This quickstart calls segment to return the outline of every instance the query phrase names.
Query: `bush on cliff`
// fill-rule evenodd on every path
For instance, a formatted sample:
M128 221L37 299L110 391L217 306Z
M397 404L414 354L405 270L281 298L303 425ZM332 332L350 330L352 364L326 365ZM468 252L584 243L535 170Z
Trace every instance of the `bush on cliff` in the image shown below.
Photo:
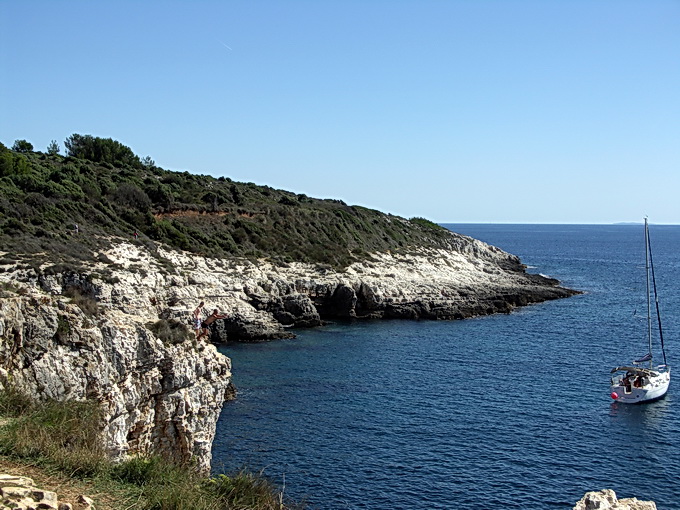
M87 316L91 317L97 315L99 312L99 306L96 300L93 296L89 295L80 288L73 286L69 286L64 289L63 295L71 298L72 302L78 306Z
M193 337L188 327L183 323L174 319L162 319L156 322L148 324L147 327L166 345L173 345L181 343Z

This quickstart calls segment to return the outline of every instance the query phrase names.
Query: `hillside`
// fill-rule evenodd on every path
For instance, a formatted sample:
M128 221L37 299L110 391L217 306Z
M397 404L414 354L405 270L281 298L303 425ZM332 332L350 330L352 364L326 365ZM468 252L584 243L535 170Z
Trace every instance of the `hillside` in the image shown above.
M152 249L154 241L197 254L217 258L235 256L269 260L275 263L299 262L320 263L342 268L377 251L406 252L414 246L446 248L451 241L450 232L431 222L418 218L409 220L362 207L345 205L342 201L318 199L251 183L235 182L228 178L169 171L156 166L148 157L142 160L117 141L74 134L67 141L67 154L32 152L32 145L15 144L16 151L0 144L0 249L27 258L40 253L50 253L61 262L85 261L113 236L131 239L135 230L139 235L138 242ZM77 236L73 230L76 223L80 229Z
M159 455L209 471L212 444L222 403L234 395L230 361L218 352L214 344L292 338L295 329L322 326L326 321L393 319L453 320L512 311L517 307L575 295L556 280L527 272L518 257L477 240L454 233L422 219L408 220L331 200L319 200L257 185L163 170L113 140L74 135L67 141L69 156L33 152L28 142L0 152L0 390L8 385L38 401L96 401L101 411L101 434L106 454L117 462L133 455ZM218 321L203 325L213 310L225 312ZM194 310L201 326L198 331L192 318Z

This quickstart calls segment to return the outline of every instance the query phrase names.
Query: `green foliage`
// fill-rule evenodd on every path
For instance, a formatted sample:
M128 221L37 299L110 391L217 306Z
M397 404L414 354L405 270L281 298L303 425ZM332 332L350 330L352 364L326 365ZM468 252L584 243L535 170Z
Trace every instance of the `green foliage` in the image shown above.
M56 155L60 153L60 148L56 140L52 140L48 146L47 149L48 154L52 155Z
M151 201L147 194L135 184L128 182L121 182L113 195L114 200L118 205L131 208L143 212L148 210L151 206Z
M155 167L155 161L149 156L145 156L141 161L142 166L147 169L151 169L151 168Z
M169 345L178 344L190 339L192 334L185 324L175 319L162 319L147 326L163 343Z
M125 492L126 503L117 507L144 510L281 510L303 507L296 504L284 502L283 494L261 474L256 475L243 471L234 474L205 478L189 465L178 465L158 456L134 457L117 464L110 463L103 449L101 434L103 425L101 409L95 401L72 401L60 402L52 400L36 402L10 387L0 391L0 417L9 419L0 429L0 454L33 465L39 465L64 473L73 478L88 479L98 487L97 493L106 493L114 487L117 492Z
M0 416L7 417L17 417L24 414L33 408L34 404L33 400L24 393L10 385L3 390L0 391Z
M217 495L227 508L268 508L275 509L284 508L282 495L272 501L271 498L274 492L271 483L260 474L256 475L250 472L243 470L231 476L225 474L219 475L207 481L205 484L209 491ZM262 501L269 501L269 505L265 506L260 505Z
M111 471L111 476L120 482L132 484L139 486L144 486L154 482L163 477L162 472L165 468L165 463L161 458L156 456L148 458L147 457L135 456L113 467Z
M431 221L424 218L419 217L415 217L410 219L411 222L418 225L435 230L446 230L445 228Z
M0 251L27 254L50 253L51 258L85 260L88 254L102 251L111 235L130 239L134 231L139 232L141 243L157 242L205 256L265 258L275 263L298 261L325 264L340 268L380 251L406 251L416 246L448 247L452 237L447 230L423 218L405 219L362 207L350 206L339 200L322 200L269 187L184 172L171 172L158 167L147 157L142 161L127 147L113 140L75 134L66 141L67 157L56 154L49 156L30 152L20 154L0 146ZM81 231L76 237L73 233L73 223L79 224Z
M22 175L29 172L29 166L28 161L23 154L15 154L3 145L0 149L0 176Z
M68 335L71 331L70 324L68 320L59 314L58 319L58 324L55 336L60 340L65 340Z
M272 483L260 474L253 474L243 470L232 475L219 475L213 478L206 478L196 474L187 467L171 464L159 457L143 458L139 457L130 459L113 468L110 476L119 482L134 485L142 489L139 508L144 509L201 510L283 510L304 507L284 501L283 494L278 491Z
M16 140L12 148L13 151L25 153L25 152L29 152L33 151L33 147L34 148L32 144L26 140Z
M142 164L138 156L136 156L130 148L110 138L106 139L89 135L74 134L65 140L65 145L68 156L84 159L100 163L107 163L119 166L123 166L128 165L135 168L141 168Z
M13 414L17 417L0 432L0 453L23 458L44 458L57 467L67 472L84 476L94 475L101 471L106 462L100 435L101 417L100 409L95 402L85 401L60 402L52 400L39 403L30 403Z

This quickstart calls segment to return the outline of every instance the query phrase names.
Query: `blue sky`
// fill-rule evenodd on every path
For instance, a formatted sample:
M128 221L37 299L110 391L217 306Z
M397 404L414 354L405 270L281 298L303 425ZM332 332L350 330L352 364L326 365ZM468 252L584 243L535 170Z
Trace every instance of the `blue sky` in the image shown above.
M599 223L638 221L647 214L654 223L680 223L680 0L378 0L68 1L0 0L0 141L10 147L16 139L28 139L38 151L75 133L114 138L165 168L264 184L320 198L334 198L406 217L421 216L438 222Z

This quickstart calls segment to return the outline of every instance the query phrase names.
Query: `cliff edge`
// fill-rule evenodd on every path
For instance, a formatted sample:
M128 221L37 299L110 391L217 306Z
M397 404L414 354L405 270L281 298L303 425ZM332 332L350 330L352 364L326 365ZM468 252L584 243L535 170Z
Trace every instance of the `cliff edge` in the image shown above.
M494 247L450 231L424 218L406 219L331 199L317 199L266 186L161 169L150 158L140 159L129 148L113 140L75 134L68 138L68 156L0 146L0 386L12 386L36 399L95 400L102 406L102 439L113 459L136 454L161 454L181 462L194 461L200 469L208 469L215 427L223 402L233 394L230 360L218 353L213 343L236 341L260 341L294 336L294 328L313 327L337 319L458 319L512 311L515 307L573 295L555 280L527 273L518 258ZM204 300L206 314L217 308L228 315L210 326L210 338L198 339L191 327L191 312Z
M313 327L335 318L457 319L513 310L516 306L569 296L575 293L550 279L526 273L518 258L474 239L453 235L456 245L450 250L426 248L406 254L377 253L340 271L319 264L295 263L280 265L244 259L212 259L158 246L154 252L135 242L112 240L109 249L91 255L95 262L72 269L47 262L39 266L4 261L0 266L0 384L11 384L37 398L66 399L94 399L104 407L103 439L113 459L132 454L162 453L180 461L194 460L201 469L208 469L215 427L223 402L232 393L230 363L208 340L197 340L189 328L191 311L203 300L209 313L215 307L229 316L211 327L211 342L266 340L294 336L291 327Z

